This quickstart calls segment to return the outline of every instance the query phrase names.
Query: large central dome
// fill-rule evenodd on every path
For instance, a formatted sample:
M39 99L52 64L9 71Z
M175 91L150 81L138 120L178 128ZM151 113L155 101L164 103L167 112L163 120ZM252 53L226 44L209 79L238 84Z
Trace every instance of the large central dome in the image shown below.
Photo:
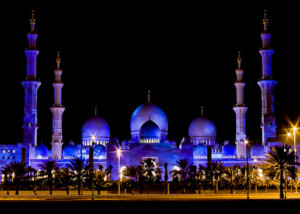
M130 123L131 132L132 134L132 138L134 139L139 136L139 132L143 124L150 120L149 119L154 122L158 126L162 133L162 138L164 139L167 133L168 129L168 122L167 117L163 110L158 106L154 104L150 103L146 103L141 105L136 109L132 115Z
M110 130L109 126L105 120L102 118L97 116L92 118L91 118L85 122L83 126L82 127L82 141L84 146L91 146L92 144L93 143L105 145L108 143L110 135Z
M198 117L194 119L189 126L188 133L188 134L190 137L192 143L197 144L204 142L207 144L214 144L214 142L216 138L216 127L214 123L214 122L207 118L202 117Z

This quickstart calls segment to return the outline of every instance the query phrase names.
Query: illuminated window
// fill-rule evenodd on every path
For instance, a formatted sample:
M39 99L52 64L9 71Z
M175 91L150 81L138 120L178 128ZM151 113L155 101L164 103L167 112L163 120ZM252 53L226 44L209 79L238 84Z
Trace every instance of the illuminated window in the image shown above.
M3 153L5 153L5 150L3 150Z
M10 153L10 150L8 150L8 153Z
M13 153L15 153L15 150L13 150Z

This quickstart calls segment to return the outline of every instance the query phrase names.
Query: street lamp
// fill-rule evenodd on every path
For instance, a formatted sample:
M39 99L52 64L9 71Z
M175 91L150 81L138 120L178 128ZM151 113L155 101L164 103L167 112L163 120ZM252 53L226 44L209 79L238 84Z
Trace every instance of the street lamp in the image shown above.
M95 136L92 136L92 144L90 148L90 152L91 152L90 156L92 160L91 163L92 167L91 172L92 172L91 175L91 179L92 195L92 199L90 200L94 200L93 187L93 175L94 163L94 159L93 155L94 157L93 147L95 143Z
M117 149L118 161L118 195L120 195L120 163L121 149Z
M296 150L297 152L296 147L296 133L297 127L293 127L294 137L294 152L295 158L294 156L295 160L295 164L296 162Z
M294 154L295 158L294 156L295 160L294 159L295 162L296 164L296 153L297 155L296 151L297 153L296 144L296 135L297 127L293 127L293 131L294 145ZM293 135L292 134L291 132L287 132L289 133L287 134L289 138Z
M249 199L249 171L248 156L248 142L246 139L245 143L246 147L246 155L247 169L247 179L246 177L247 181L247 199Z

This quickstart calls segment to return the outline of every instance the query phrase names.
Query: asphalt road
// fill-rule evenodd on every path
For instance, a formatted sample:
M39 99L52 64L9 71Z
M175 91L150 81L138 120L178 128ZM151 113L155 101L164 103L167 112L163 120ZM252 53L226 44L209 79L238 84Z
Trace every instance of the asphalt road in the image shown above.
M192 213L220 213L247 213L251 212L256 213L269 213L271 212L278 213L278 211L285 210L282 212L291 212L300 205L300 194L288 194L286 199L280 199L278 194L250 194L250 200L246 200L246 195L242 194L230 195L232 194L214 195L194 195L189 195L125 195L119 196L115 195L96 197L94 201L89 197L65 197L39 196L41 197L24 196L20 197L12 196L0 198L0 210L14 211L13 213L33 212L34 213L62 213L66 214L81 213L85 214L90 213L105 213L109 214L118 213L167 213L165 214L181 213L185 214Z

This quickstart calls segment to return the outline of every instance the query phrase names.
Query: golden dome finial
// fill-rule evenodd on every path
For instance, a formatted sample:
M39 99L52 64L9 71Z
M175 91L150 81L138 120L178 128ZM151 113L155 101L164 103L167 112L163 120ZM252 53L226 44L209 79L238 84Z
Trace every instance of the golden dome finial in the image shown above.
M36 21L34 17L35 16L34 9L32 9L32 16L30 20L31 32L34 32L34 28L35 28Z
M148 97L147 102L150 103L151 103L150 90L148 90Z
M98 107L96 105L94 110L95 112L95 117L99 116L98 115Z
M238 51L238 56L237 61L238 65L238 69L242 68L241 67L242 60L240 51Z
M56 61L57 67L57 69L60 69L60 65L61 61L60 57L60 53L58 50L57 55Z
M267 18L267 9L265 9L264 12L264 17L263 22L264 28L264 32L267 32L267 29L269 20Z

